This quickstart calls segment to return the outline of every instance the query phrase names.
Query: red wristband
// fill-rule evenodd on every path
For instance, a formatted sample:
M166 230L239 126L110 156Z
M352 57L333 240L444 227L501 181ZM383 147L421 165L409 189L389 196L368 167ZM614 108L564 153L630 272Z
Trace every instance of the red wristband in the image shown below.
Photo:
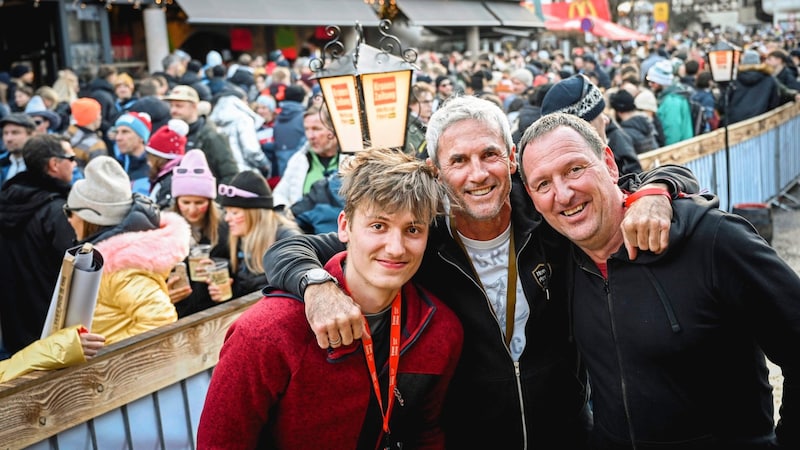
M668 190L661 188L645 188L637 191L627 196L624 202L624 207L626 208L630 207L633 203L639 199L644 196L653 195L661 195L665 196L669 201L673 200Z

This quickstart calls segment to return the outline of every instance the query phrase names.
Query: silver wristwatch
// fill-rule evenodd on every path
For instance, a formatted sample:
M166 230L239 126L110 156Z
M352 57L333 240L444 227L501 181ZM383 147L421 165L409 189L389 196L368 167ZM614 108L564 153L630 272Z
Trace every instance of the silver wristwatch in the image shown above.
M303 276L300 281L300 287L299 285L300 294L304 295L306 288L310 285L318 284L322 284L329 281L335 282L336 284L337 280L325 270L321 268L315 268L307 271Z

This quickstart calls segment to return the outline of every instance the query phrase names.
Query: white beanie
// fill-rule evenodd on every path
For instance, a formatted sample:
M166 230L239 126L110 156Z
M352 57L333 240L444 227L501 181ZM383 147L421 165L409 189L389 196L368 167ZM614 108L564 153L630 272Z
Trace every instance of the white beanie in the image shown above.
M663 86L670 86L673 81L673 67L669 60L662 60L655 63L648 71L646 77L647 80Z
M88 222L103 226L112 226L121 223L128 213L132 205L132 192L130 179L119 163L114 159L108 156L99 156L89 161L84 170L85 178L75 182L68 197L67 206L82 219Z

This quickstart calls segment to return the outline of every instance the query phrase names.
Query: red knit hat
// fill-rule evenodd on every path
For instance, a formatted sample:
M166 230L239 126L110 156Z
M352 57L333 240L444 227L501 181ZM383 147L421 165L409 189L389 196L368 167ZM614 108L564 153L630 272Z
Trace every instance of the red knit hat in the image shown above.
M188 124L182 120L178 119L171 119L166 125L161 127L151 136L149 141L145 148L147 152L159 157L170 160L178 158L184 155L187 141L186 135L188 134L189 128Z

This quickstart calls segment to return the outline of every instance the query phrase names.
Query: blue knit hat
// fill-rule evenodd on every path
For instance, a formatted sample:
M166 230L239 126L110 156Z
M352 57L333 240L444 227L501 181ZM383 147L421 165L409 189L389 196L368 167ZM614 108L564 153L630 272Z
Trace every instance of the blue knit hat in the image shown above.
M127 112L118 118L115 123L115 127L124 126L128 127L135 133L142 138L142 139L146 144L149 140L152 129L151 118L148 113L138 112Z
M560 112L577 116L588 122L592 121L604 111L606 104L602 93L586 76L579 74L558 82L549 89L542 102L541 111L543 115L555 112Z

